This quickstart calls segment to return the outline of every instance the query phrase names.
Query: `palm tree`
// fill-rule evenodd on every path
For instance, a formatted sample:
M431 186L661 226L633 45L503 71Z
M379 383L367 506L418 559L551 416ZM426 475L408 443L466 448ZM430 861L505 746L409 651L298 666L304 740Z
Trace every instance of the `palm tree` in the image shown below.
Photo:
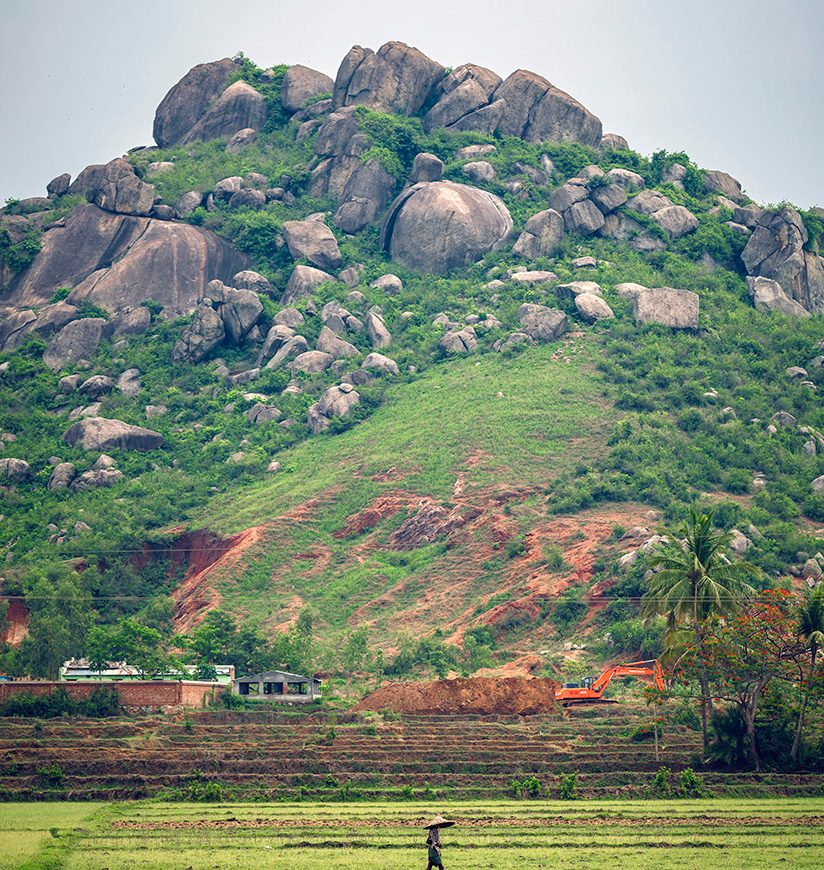
M819 584L806 598L799 608L799 617L798 632L810 654L810 662L807 680L807 688L804 694L800 710L794 739L791 751L791 760L796 761L799 753L807 705L814 676L818 651L824 646L824 584Z
M715 615L724 616L736 612L753 589L745 580L759 576L760 572L756 566L744 561L731 561L727 554L732 535L714 527L712 512L699 514L692 508L688 520L679 531L663 530L664 541L651 555L648 561L655 572L648 582L641 613L647 618L657 615L666 616L668 629L665 638L666 654L672 656L674 648L685 635L692 635L699 655L702 696L702 725L705 751L708 747L708 718L712 713L712 702L703 654L703 624L708 617Z

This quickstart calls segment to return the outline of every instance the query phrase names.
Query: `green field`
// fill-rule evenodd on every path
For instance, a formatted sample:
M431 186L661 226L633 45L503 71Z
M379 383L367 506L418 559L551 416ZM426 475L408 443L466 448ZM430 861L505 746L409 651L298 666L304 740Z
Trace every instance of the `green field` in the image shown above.
M467 870L509 866L540 868L695 868L712 866L715 870L766 867L778 864L801 868L821 867L824 862L824 799L786 799L782 800L734 800L606 802L504 801L449 803L437 806L421 803L256 803L174 804L150 802L111 804L0 804L0 841L3 851L0 867L80 870L159 868L292 868L416 868L427 864L421 821L439 811L459 823L443 833L445 867Z

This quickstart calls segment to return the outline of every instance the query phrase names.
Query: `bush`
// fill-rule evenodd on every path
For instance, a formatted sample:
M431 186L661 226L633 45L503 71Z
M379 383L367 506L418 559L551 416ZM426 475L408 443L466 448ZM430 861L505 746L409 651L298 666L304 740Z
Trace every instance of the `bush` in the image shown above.
M562 773L560 777L559 799L564 800L577 800L577 773L572 773L566 774Z
M118 691L115 686L101 686L95 688L88 699L73 699L65 688L60 687L48 695L36 695L27 691L15 695L0 706L0 716L36 718L55 718L63 716L78 716L94 718L104 718L118 715L120 711L120 703Z
M687 797L701 797L705 796L705 789L701 777L696 774L691 767L687 767L681 773L679 777L679 789L682 796Z
M651 795L658 798L671 798L673 795L673 790L670 781L671 770L665 766L661 766L653 778L650 788Z
M521 799L536 799L541 797L542 791L542 786L540 781L535 775L521 779L513 779L510 784L510 789L514 797Z

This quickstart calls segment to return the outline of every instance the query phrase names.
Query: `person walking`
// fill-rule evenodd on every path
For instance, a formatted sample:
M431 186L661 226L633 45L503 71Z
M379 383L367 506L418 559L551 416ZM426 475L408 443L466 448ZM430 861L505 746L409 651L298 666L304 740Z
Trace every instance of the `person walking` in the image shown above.
M444 867L441 856L441 850L440 829L452 826L456 823L446 820L443 816L437 816L430 822L424 826L428 831L427 841L428 859L427 870L432 870L436 868L443 870Z

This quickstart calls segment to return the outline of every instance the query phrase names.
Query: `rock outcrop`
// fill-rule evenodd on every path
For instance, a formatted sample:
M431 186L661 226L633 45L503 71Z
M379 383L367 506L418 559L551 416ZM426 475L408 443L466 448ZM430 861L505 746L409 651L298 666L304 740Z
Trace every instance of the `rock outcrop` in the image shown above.
M159 448L164 440L161 434L142 427L130 425L118 420L99 417L91 417L79 421L68 428L63 434L63 440L71 446L78 446L86 450L103 451L117 449L148 451Z
M772 279L780 285L786 295L812 313L824 312L824 262L817 252L806 249L809 238L807 230L798 212L789 206L778 210L763 212L758 219L753 232L741 256L748 273L752 276Z
M230 137L242 129L260 130L266 121L266 103L262 94L245 81L236 81L224 90L218 98L190 129L180 138L180 144L223 137Z
M443 181L430 183L419 183L407 189L390 206L381 232L381 245L397 262L421 272L444 274L454 268L467 265L504 244L509 237L513 227L512 219L502 200L487 191L452 182Z
M101 318L85 318L72 321L65 326L56 334L47 347L44 353L43 360L48 367L55 370L64 368L81 360L90 358L96 351L101 339L106 321Z
M320 269L331 269L339 267L343 261L334 235L327 225L319 220L304 220L302 221L288 221L283 224L283 234L291 256L296 260L305 259Z
M331 94L334 86L333 80L325 74L305 66L298 64L289 67L283 77L281 89L281 103L287 111L293 113L304 107L307 101L317 98L325 94Z
M360 402L360 396L350 383L343 383L338 386L329 387L318 402L309 407L307 414L307 423L310 429L316 433L323 431L329 427L332 418L348 416L353 408Z
M576 142L593 147L598 147L602 136L602 125L599 119L569 95L554 86L541 76L525 70L517 70L508 77L494 93L494 100L503 100L507 105L497 129L501 134L517 136L531 142L549 141Z
M556 341L568 331L568 321L566 316L563 312L539 304L529 303L523 303L518 312L518 319L521 325L523 333L533 340L539 342L549 342Z
M800 317L807 317L811 316L810 312L793 299L788 297L778 282L764 277L750 277L746 278L749 295L755 308L760 311L776 311L786 315Z
M179 143L197 123L226 88L230 77L241 69L239 63L230 58L224 59L195 66L175 85L169 91L159 105L154 120L153 135L156 143L162 148Z
M348 234L357 233L369 224L374 222L389 202L396 185L395 178L383 168L379 160L371 158L357 167L349 177L341 194L338 207L333 218L334 224Z
M347 106L361 105L382 111L406 115L412 115L421 108L435 85L444 73L443 67L418 50L400 42L387 42L375 53L372 49L355 46L349 51L339 67L333 90L333 107L337 109Z
M208 280L216 277L226 280L246 266L246 258L214 233L190 225L107 212L94 205L81 205L43 234L42 248L29 267L19 275L12 286L8 302L18 308L45 305L59 287L74 287L67 302L76 303L85 300L113 312L140 305L149 297L160 303L170 315L190 313L203 293Z
M628 283L616 286L619 295L632 301L634 318L637 322L647 324L659 324L673 328L684 329L697 329L699 324L699 296L691 291L669 288L646 288L641 285Z

